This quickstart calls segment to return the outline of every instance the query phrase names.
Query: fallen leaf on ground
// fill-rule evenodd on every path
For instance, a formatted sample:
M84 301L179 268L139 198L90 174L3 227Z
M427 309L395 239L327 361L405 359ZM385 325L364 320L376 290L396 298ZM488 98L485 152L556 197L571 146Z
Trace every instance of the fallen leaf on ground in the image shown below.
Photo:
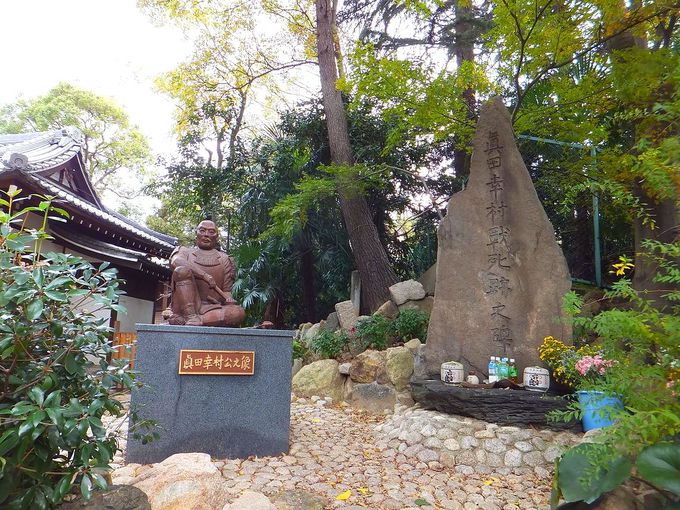
M347 490L337 495L335 499L338 500L342 501L346 500L351 496L352 492L351 490Z

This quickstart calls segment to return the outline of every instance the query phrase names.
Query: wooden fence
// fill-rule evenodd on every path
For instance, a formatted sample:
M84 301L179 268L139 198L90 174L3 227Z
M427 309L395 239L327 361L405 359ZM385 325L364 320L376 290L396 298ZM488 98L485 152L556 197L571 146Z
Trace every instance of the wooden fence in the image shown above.
M114 351L111 356L112 360L117 359L126 359L130 360L130 368L134 368L134 361L136 353L136 333L132 332L114 332L113 345Z

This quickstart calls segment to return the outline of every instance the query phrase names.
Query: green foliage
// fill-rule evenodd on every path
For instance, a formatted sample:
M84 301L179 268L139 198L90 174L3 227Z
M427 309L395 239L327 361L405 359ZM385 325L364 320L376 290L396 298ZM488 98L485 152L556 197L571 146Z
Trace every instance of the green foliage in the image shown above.
M392 322L382 315L377 313L369 317L358 322L355 333L362 345L366 348L371 348L379 350L383 350L389 345L392 332Z
M77 257L58 253L40 254L40 244L47 236L44 230L23 229L22 225L29 212L42 215L45 220L53 211L50 197L39 197L40 205L14 212L20 190L11 188L0 202L0 345L0 504L5 510L53 508L76 485L87 499L94 488L106 488L105 475L118 448L116 438L105 429L101 419L104 414L123 415L122 404L113 397L117 387L132 388L134 380L123 360L113 365L107 364L106 356L114 350L110 347L108 319L97 318L97 311L124 310L117 303L120 291L116 271L104 263L98 268ZM35 249L31 252L24 248L32 243Z
M629 477L632 467L632 462L625 456L615 456L614 460L603 466L596 464L596 460L603 452L603 445L583 443L567 451L559 460L556 476L559 484L559 490L566 502L583 501L591 503L604 493L612 490L621 484ZM611 458L611 452L606 452L607 456Z
M149 177L147 167L151 161L151 153L148 142L139 130L130 124L129 118L122 108L109 99L66 83L59 83L45 95L31 100L21 100L16 103L0 108L0 133L17 133L27 131L39 131L64 128L70 126L78 127L85 137L83 155L86 168L95 188L99 191L109 190L121 196L132 196L138 194L142 183ZM123 179L120 174L123 168L128 170Z
M613 446L594 443L584 443L568 450L558 460L550 508L554 508L561 497L566 503L582 501L592 503L605 493L613 490L627 480L630 476L634 476L658 490L663 499L661 508L673 508L671 504L680 502L680 442L660 442L644 449L633 463L629 457L619 454Z
M651 483L656 487L670 492L680 497L680 443L675 443L666 442L664 443L658 443L643 450L638 457L636 464L640 477Z
M293 340L292 346L293 354L293 360L298 359L303 359L307 353L308 350L304 343L296 339L297 340Z
M668 486L666 482L668 476L674 477L678 464L678 445L661 448L657 446L677 439L680 434L680 402L677 397L680 374L680 275L677 262L680 248L678 244L666 244L655 241L647 241L643 244L648 256L657 261L658 272L653 280L666 283L663 296L670 304L660 307L646 292L634 290L629 279L623 277L605 294L607 298L627 302L627 306L604 311L592 317L575 317L574 323L588 331L592 331L599 338L598 347L604 357L615 361L604 377L590 384L590 388L610 394L620 395L625 405L625 410L611 412L616 423L603 429L597 438L599 451L587 460L594 473L607 470L622 458L638 459L638 469L641 476L655 478L659 484L653 484L660 489L675 491L675 485ZM579 417L582 411L577 403L571 403L568 410L553 414L553 418L570 419ZM567 475L558 474L556 489L567 495L573 482ZM581 305L580 300L573 295L570 299L573 311L578 311ZM625 273L630 264L624 262L617 265L620 273ZM569 462L568 451L558 463L558 472L565 458ZM592 491L587 494L589 499L596 494Z
M311 350L325 358L332 359L338 357L347 346L349 342L349 338L346 332L342 330L334 332L322 329L316 337L312 341L311 346Z
M398 339L403 341L407 341L414 338L420 339L423 344L426 340L429 322L429 318L428 314L420 310L413 309L411 310L402 310L392 324L393 335Z

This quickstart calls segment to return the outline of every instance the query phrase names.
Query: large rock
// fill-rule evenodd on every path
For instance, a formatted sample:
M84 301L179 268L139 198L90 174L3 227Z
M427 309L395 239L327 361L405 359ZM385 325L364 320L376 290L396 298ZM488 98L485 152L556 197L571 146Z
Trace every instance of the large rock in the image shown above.
M344 378L339 372L339 365L337 361L330 359L325 359L314 362L301 368L292 381L292 389L295 394L300 397L310 397L314 395L325 397L332 397L336 402L342 399Z
M420 300L426 297L426 293L421 283L414 280L409 280L392 285L389 289L391 300L398 306L410 300Z
M337 312L331 312L322 326L322 329L333 332L339 329L340 327L338 316Z
M318 335L322 327L321 323L316 323L307 329L302 337L303 342L309 347L313 341Z
M127 485L112 485L105 491L94 493L91 499L86 501L79 496L76 500L62 504L59 508L61 510L152 510L147 495L140 489L136 487Z
M436 262L417 279L422 285L427 295L434 295L435 291L436 273Z
M414 367L414 358L412 352L406 347L395 347L387 349L385 357L386 358L385 365L386 374L389 381L394 385L397 390L402 390L406 388L413 373Z
M275 504L277 510L323 510L326 508L327 502L323 497L299 490L292 490L290 491L283 491L271 497L271 501Z
M385 372L385 355L383 352L374 350L366 350L357 356L352 360L352 364L350 368L350 377L354 382L363 383L369 383L386 377Z
M230 504L224 505L223 510L277 510L277 507L272 503L268 497L261 493L247 490Z
M422 343L419 339L415 338L404 343L404 347L408 348L410 352L414 355L416 355L422 344Z
M340 326L344 331L349 331L353 328L355 328L359 317L358 310L350 300L335 304L335 308Z
M390 299L384 303L378 309L375 313L383 316L389 319L395 319L399 314L399 309Z
M469 183L466 189L454 195L449 201L447 215L438 228L438 248L435 301L430 321L424 356L427 374L438 377L441 363L451 360L463 362L466 371L473 370L486 375L489 355L503 355L515 359L519 368L539 364L538 347L545 336L552 335L570 343L571 335L570 327L563 321L562 298L572 285L561 247L556 242L553 229L543 209L514 140L510 116L499 97L485 104L481 112L474 141Z
M112 479L115 484L127 484L135 486L145 492L153 510L222 510L229 497L226 482L208 454L202 453L185 453L173 455L159 463L148 466L130 465L113 472Z
M404 303L398 307L399 312L413 309L421 311L427 314L428 316L431 315L434 303L434 298L431 296L427 296L423 299L415 301L411 300Z
M382 414L386 411L393 412L396 401L396 392L392 387L374 382L370 384L354 384L348 399L351 405L358 409L362 409L375 414Z

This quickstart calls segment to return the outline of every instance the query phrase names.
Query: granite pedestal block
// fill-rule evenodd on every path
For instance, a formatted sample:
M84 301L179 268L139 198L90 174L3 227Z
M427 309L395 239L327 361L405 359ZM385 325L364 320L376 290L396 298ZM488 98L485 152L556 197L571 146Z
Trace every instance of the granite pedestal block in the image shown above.
M160 439L144 444L128 435L126 462L144 464L160 462L174 453L201 452L216 458L244 458L251 455L270 456L288 452L289 442L292 345L293 331L138 324L135 370L144 386L131 392L131 406L142 418L156 421L160 428ZM179 375L180 349L235 351L254 351L254 375Z

